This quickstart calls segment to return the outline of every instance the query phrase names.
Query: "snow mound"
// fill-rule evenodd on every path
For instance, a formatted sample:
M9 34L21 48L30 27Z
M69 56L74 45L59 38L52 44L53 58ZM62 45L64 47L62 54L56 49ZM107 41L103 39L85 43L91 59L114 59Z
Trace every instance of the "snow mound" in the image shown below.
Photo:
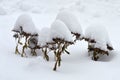
M50 37L50 29L46 27L47 28L42 28L39 32L38 43L41 47L46 45L47 42L51 42L52 40Z
M107 44L111 46L112 47L111 43L109 39L108 33L105 27L104 27L100 25L94 25L89 27L88 27L85 32L85 37L91 40L95 40L96 42L94 46L94 47L99 48L103 50L107 50Z
M52 23L51 28L51 35L49 35L53 38L59 38L63 39L67 41L73 41L72 38L72 37L71 33L67 27L63 22L59 20L56 20Z
M78 20L75 15L74 15L69 11L68 11L62 10L64 11L60 11L57 16L56 19L58 19L64 22L71 32L81 34L82 36L82 29L80 24Z
M36 34L36 29L32 19L29 15L25 14L23 14L19 16L14 26L13 30L21 32L20 31L21 29L20 28L22 27L24 32L32 34Z

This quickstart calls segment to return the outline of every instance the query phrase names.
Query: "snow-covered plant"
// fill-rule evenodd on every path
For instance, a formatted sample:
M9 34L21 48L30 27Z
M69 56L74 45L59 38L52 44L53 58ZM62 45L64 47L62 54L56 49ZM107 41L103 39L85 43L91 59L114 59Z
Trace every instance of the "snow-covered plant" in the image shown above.
M39 45L38 44L38 36L30 36L30 38L28 40L28 48L32 49L31 50L31 53L34 57L34 55L37 56L36 49L40 49Z
M73 42L71 34L69 30L65 24L61 21L59 20L57 20L53 22L51 26L51 34L50 35L53 41L51 43L47 43L52 46L51 48L54 52L56 59L56 60L53 70L56 70L58 65L59 67L61 64L61 57L62 53L66 53L69 54L68 50L67 52L67 47L72 44L73 44Z
M29 15L25 14L21 15L20 15L17 20L12 31L16 32L15 33L13 37L15 37L17 39L17 43L15 51L16 55L17 53L21 54L22 58L24 56L26 56L25 52L25 48L26 49L29 47L30 48L32 53L34 54L32 55L36 55L35 51L35 47L37 43L37 37L38 35L34 24L31 17ZM22 53L20 53L19 49L18 51L18 46L21 45L22 45ZM24 39L24 44L22 40Z
M49 60L48 52L51 50L48 44L48 43L52 41L52 39L50 37L50 29L48 28L42 28L39 32L38 44L40 48L44 55L44 57L48 62Z
M87 28L85 34L85 41L89 42L88 43L88 52L91 53L92 53L92 59L96 61L98 60L100 56L105 54L108 55L109 55L109 51L113 50L113 48L109 39L109 38L108 34L105 28L101 26L99 26L95 25L97 26L92 26Z
M73 35L74 37L75 35L75 40L73 41L80 40L84 37L83 36L82 29L80 24L78 20L74 14L73 15L70 11L66 11L64 10L60 12L59 12L56 18L57 19L58 19L64 22L64 23L68 28Z

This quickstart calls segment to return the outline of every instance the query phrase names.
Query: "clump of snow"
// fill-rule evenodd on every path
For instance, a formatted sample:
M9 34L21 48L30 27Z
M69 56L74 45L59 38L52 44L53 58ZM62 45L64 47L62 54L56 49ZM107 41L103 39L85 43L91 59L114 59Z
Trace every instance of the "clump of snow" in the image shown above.
M73 41L71 33L67 27L63 22L59 20L56 20L52 23L51 28L51 35L49 35L53 38L59 38L63 39L67 41Z
M21 27L22 27L24 32L32 34L35 34L36 33L36 29L32 19L31 16L30 16L27 14L23 14L19 16L14 26L13 30L21 32Z
M57 16L56 19L58 19L64 22L71 32L81 34L82 36L82 29L80 24L78 20L74 14L73 14L69 11L68 11L62 10L64 11L60 11Z
M108 33L105 27L104 27L100 25L94 25L89 27L88 27L85 32L85 37L91 40L95 40L96 43L95 43L94 47L99 48L103 50L107 50L107 44L111 46L112 47L111 43L109 39Z
M50 29L46 27L47 28L43 28L39 31L38 44L41 46L45 46L46 44L47 43L52 41L52 39L50 37Z

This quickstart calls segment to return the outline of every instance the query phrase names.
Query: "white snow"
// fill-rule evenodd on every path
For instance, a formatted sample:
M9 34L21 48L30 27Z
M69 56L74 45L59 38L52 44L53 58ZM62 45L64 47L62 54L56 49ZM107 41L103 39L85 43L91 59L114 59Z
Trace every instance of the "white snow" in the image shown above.
M91 40L95 40L96 42L94 47L99 48L103 50L107 50L107 44L110 44L111 45L111 43L109 39L108 33L105 27L102 26L98 24L96 24L98 25L94 24L90 26L86 29L85 33L85 37L91 39ZM111 46L111 47L112 47L113 46Z
M51 28L51 35L49 35L53 38L59 38L63 39L67 41L71 41L72 43L73 39L72 41L72 37L71 33L67 27L63 22L59 20L56 20L52 23Z
M50 32L51 32L49 28L45 27L43 28L39 31L38 43L41 47L46 45L46 43L51 42L52 42L52 38L50 36Z
M36 32L36 28L33 22L31 17L27 14L23 14L19 16L14 26L13 30L20 31L20 27L22 27L24 32L32 34L38 33Z
M71 32L76 33L78 33L82 35L82 29L80 24L78 20L75 15L71 12L70 11L62 10L64 11L60 11L57 16L56 19L58 19L64 22Z
M7 14L4 8L0 6L0 15L6 15Z
M0 80L120 80L120 75L119 77L120 71L120 36L119 38L120 30L120 0L0 0L0 5L2 9L2 11L5 11L6 15L0 15ZM87 48L88 44L84 40L76 42L76 44L69 47L68 46L68 51L70 51L70 55L63 54L62 57L62 64L60 68L59 67L55 73L52 69L54 65L54 61L55 62L53 57L54 53L52 52L49 53L50 59L49 63L43 59L43 56L33 57L24 57L24 58L19 55L16 55L14 52L16 44L14 38L12 37L13 35L11 28L13 28L15 22L19 15L23 14L26 12L31 15L32 18L35 23L36 27L40 30L45 26L49 27L50 29L50 26L56 18L56 16L60 10L64 10L62 9L67 9L74 13L77 17L82 27L83 31L89 26L94 23L98 23L106 27L109 34L109 37L111 42L114 47L114 51L110 52L109 56L105 56L100 57L99 61L93 61L88 55ZM24 11L19 7L24 4L28 6L28 10Z

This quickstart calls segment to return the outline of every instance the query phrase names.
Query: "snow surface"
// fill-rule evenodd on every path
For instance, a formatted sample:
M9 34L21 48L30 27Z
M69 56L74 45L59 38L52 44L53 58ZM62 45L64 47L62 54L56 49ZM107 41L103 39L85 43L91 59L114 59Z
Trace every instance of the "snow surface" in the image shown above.
M6 13L6 12L0 5L0 15L5 15Z
M107 44L111 44L110 45L112 48L111 43L109 39L108 33L105 27L102 26L97 24L97 25L94 24L90 26L86 29L85 33L85 37L91 39L91 40L95 40L96 42L94 46L94 47L99 48L103 50L107 51Z
M49 35L53 38L60 38L65 40L66 41L74 42L73 41L71 33L67 27L64 23L65 22L63 22L60 20L56 20L52 23L51 28L51 35Z
M36 28L33 22L31 17L27 14L23 14L19 16L14 26L13 30L20 31L21 30L20 27L22 27L24 32L32 34L38 33L36 32Z
M119 38L120 30L120 0L0 0L0 5L5 13L4 15L0 15L0 80L53 80L97 80L120 80L119 73L120 75L120 36ZM110 40L115 50L111 52L109 56L104 56L100 58L100 61L92 61L88 54L87 48L88 44L84 41L79 41L74 45L71 46L67 49L69 50L71 54L69 55L63 54L62 57L62 65L55 73L52 69L54 65L54 63L53 52L49 53L50 57L50 61L48 62L45 61L42 56L27 58L25 57L23 58L18 55L14 54L15 46L16 44L14 38L11 36L13 35L12 31L11 31L19 15L26 13L30 14L37 28L41 30L44 26L50 27L50 26L56 18L57 13L62 10L67 9L71 11L76 15L79 20L83 30L84 30L89 26L94 23L98 23L106 27L109 34ZM26 8L29 9L25 11L20 8L21 5L25 6L27 3L28 7L32 6L32 8Z
M74 33L78 33L82 35L82 29L80 24L78 20L75 15L72 14L72 12L64 10L62 11L60 11L57 16L56 19L58 19L62 21L66 24L70 31Z

